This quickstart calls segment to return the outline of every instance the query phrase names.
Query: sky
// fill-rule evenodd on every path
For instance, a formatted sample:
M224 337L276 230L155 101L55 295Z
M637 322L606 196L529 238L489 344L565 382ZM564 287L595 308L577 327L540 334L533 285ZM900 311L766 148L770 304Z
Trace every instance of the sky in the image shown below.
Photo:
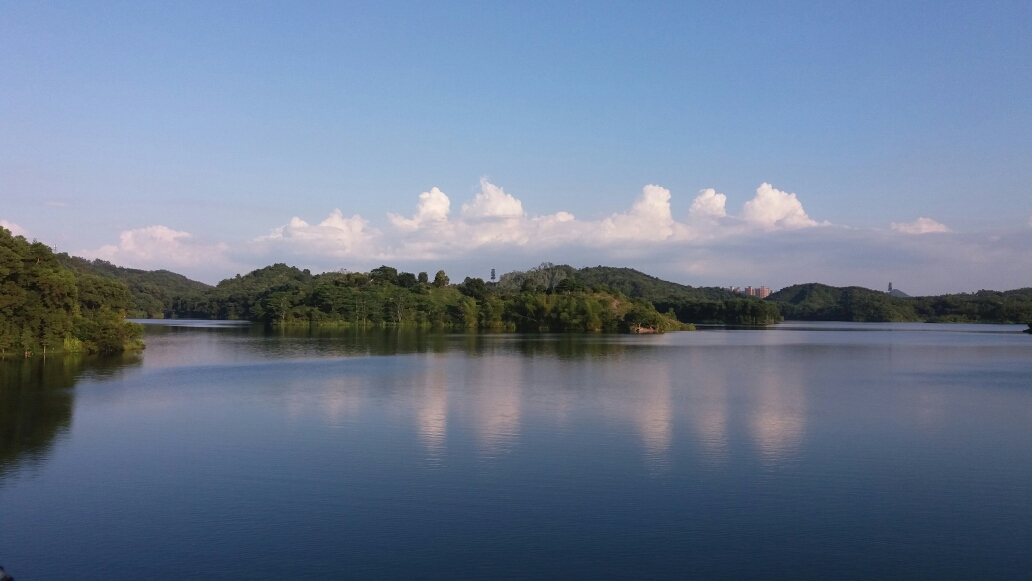
M1032 1L1016 2L635 2L122 3L0 2L0 225L66 252L137 268L166 268L210 283L278 261L319 270L365 270L385 263L416 272L445 269L453 279L531 267L543 262L630 267L691 285L785 286L807 281L884 288L888 283L916 295L1032 286Z

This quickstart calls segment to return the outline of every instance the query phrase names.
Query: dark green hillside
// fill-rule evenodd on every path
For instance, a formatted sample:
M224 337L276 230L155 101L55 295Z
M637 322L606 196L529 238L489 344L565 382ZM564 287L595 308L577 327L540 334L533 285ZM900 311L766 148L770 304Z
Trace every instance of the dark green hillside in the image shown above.
M789 286L763 300L716 287L694 287L666 281L632 269L599 266L580 269L546 263L529 270L503 273L497 285L477 284L478 279L453 286L442 270L431 280L427 273L406 273L384 266L366 273L331 272L318 275L281 263L221 281L215 288L165 270L145 271L119 267L100 260L89 261L64 254L56 255L60 265L78 275L79 293L93 292L82 285L98 285L94 277L126 283L131 298L108 296L103 301L134 316L249 320L284 323L299 322L369 325L408 324L467 327L473 316L462 296L477 302L476 326L522 328L536 321L540 329L595 328L595 323L567 323L582 320L570 313L551 320L553 309L587 309L584 305L573 307L560 297L596 295L613 297L619 305L631 301L686 323L711 323L741 325L765 325L790 320L878 322L911 321L1009 323L1032 322L1032 289L923 297L901 297L860 287L834 287L817 283ZM518 297L531 296L552 297L541 303L549 315L523 313L513 306Z
M657 312L651 303L643 299L631 299L617 292L586 287L571 277L563 278L549 290L534 285L508 290L469 278L457 285L449 285L446 274L439 272L432 283L426 273L412 274L383 265L367 273L331 272L317 275L282 264L278 264L223 281L205 293L177 300L172 311L178 317L241 318L276 325L329 325L353 327L398 326L428 328L603 332L659 332L689 328L672 317Z
M121 281L85 273L76 274L64 268L49 247L39 242L28 242L23 236L13 236L9 230L0 227L0 358L14 355L27 357L35 353L60 352L93 352L110 353L141 347L142 327L123 320L133 301L128 287Z
M885 293L859 287L834 287L817 283L810 283L791 286L774 293L766 300L777 305L785 319L794 320L829 321L879 322L922 321L908 299L893 297Z
M742 325L765 325L779 322L782 318L777 307L756 298L746 296L721 287L694 287L666 281L629 268L618 268L598 266L581 269L575 272L574 277L586 284L602 284L633 297L640 297L649 300L661 312L673 311L678 320L687 323L708 323Z
M292 303L303 301L310 292L317 275L313 275L308 271L279 263L221 281L214 287L207 287L204 292L179 295L173 301L171 312L176 318L235 319L257 320L262 318L267 311L261 306L263 302L288 300Z
M677 318L683 322L706 324L751 325L768 325L781 322L783 318L777 306L757 298L739 295L739 298L720 300L692 300L668 302L658 301L654 303L657 309L663 311L672 310Z
M584 268L574 271L575 278L587 285L603 284L628 296L645 298L651 301L670 303L684 301L719 301L731 299L740 299L742 295L720 287L694 287L666 281L630 268L621 268L598 266Z
M984 290L978 292L926 297L913 297L905 300L912 301L919 316L930 322L973 322L996 323L1032 323L1032 287L1001 292Z
M719 287L695 287L669 282L633 269L600 266L577 269L568 266L545 263L526 272L516 271L502 275L498 287L513 290L533 287L545 290L553 288L563 280L569 278L586 287L615 292L631 298L647 300L660 312L672 312L682 323L707 323L749 325L764 325L779 322L782 317L775 305Z
M777 305L784 317L791 320L877 322L904 322L908 321L988 323L1020 323L1032 321L1032 289L1021 289L1003 292L987 291L928 297L899 297L860 287L834 287L817 283L788 286L766 299Z
M160 318L171 315L175 298L201 294L211 287L206 284L192 280L182 275L165 270L149 271L120 267L99 259L91 261L63 253L55 255L62 267L77 274L88 274L122 281L127 285L132 297L132 304L129 310L129 316L135 318Z

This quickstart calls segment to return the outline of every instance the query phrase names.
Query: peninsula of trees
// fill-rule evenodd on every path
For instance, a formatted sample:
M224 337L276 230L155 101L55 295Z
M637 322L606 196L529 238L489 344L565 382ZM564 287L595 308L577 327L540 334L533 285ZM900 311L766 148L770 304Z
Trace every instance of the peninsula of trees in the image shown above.
M39 242L30 242L0 226L0 357L62 351L66 352L109 353L142 347L142 326L125 320L126 313L132 306L132 297L127 286L122 282L101 276L86 273L76 274L62 266L50 248Z

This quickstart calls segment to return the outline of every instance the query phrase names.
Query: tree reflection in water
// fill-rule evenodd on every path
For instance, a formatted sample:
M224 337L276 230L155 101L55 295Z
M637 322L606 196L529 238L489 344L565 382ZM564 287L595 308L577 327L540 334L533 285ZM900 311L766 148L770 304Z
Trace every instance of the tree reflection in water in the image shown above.
M128 365L139 364L139 353L107 357L71 355L0 360L0 480L25 467L36 466L46 459L55 442L70 429L74 403L74 385L84 377L107 378Z

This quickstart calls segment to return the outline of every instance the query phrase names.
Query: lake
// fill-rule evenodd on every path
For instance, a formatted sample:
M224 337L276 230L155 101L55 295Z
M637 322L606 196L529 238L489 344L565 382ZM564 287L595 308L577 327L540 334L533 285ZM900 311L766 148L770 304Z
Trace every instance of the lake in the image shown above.
M144 353L111 358L52 357L0 362L0 564L18 580L271 579L1019 579L1032 573L1032 338L1016 326L901 324L789 323L757 330L712 329L653 336L479 334L273 330L232 323L170 321L147 324Z

